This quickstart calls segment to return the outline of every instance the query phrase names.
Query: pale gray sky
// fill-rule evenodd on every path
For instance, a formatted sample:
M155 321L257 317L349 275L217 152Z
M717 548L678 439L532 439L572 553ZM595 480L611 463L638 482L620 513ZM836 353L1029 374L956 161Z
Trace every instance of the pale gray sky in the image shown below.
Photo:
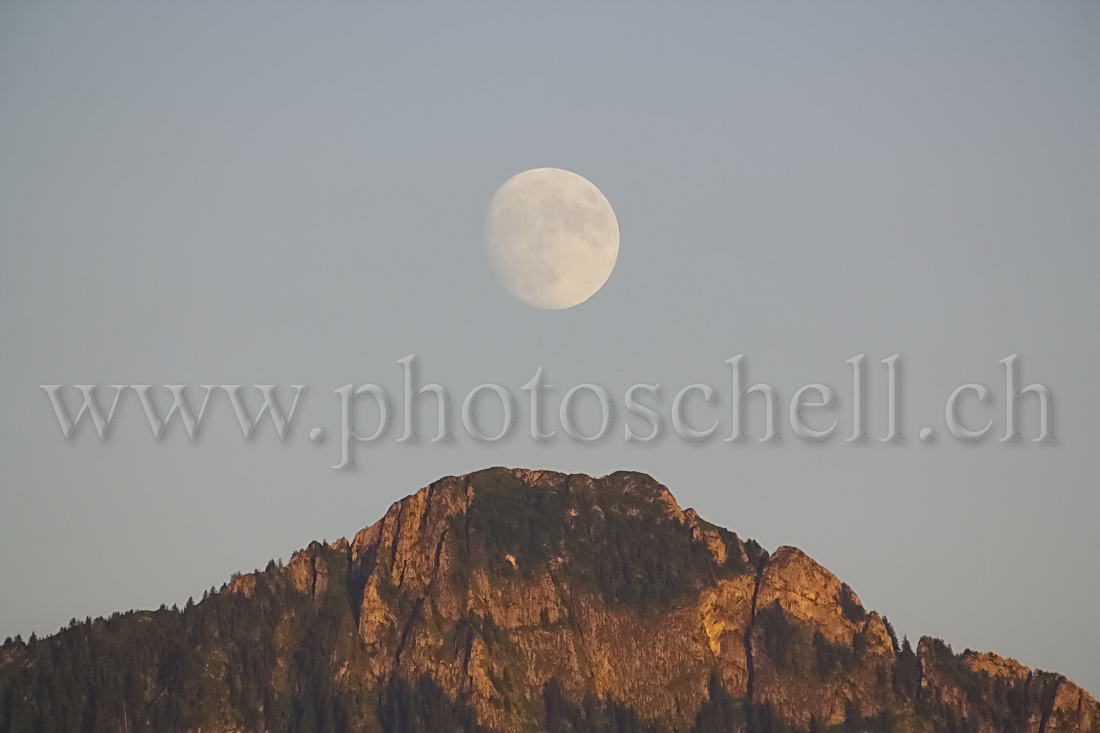
M350 534L376 520L390 503L437 477L500 464L603 474L622 467L650 472L706 517L766 545L797 544L836 573L910 637L926 633L1064 673L1100 693L1100 516L1097 365L1100 304L1100 7L1094 3L944 4L551 5L466 4L460 8L349 2L101 3L0 3L0 467L0 636L52 632L71 618L175 602L318 539ZM801 384L824 381L840 394L842 427L850 400L848 358L866 352L872 377L870 434L884 432L881 359L902 353L904 443L802 443L784 426L781 446L623 442L621 418L601 444L534 443L521 432L497 445L382 442L359 450L359 471L336 472L337 386L375 381L400 388L399 358L416 352L424 380L444 382L458 396L486 381L519 390L540 364L559 397L576 382L598 382L616 395L635 382L660 382L666 404L681 386L705 380L728 399L726 359L744 352L751 381L769 381L786 401ZM618 266L602 291L574 310L541 312L515 301L494 281L482 247L482 219L495 188L520 170L546 166L573 170L597 184L615 208L622 236ZM308 383L292 437L280 444L269 424L246 444L224 399L214 399L202 439L191 445L177 426L157 445L131 393L106 446L87 428L66 444L40 383ZM992 388L999 436L1005 395L998 359L1019 352L1025 382L1042 381L1055 394L1057 444L952 443L943 430L945 396L971 380ZM316 424L331 436L318 446L305 437ZM941 436L927 446L915 438L926 424Z

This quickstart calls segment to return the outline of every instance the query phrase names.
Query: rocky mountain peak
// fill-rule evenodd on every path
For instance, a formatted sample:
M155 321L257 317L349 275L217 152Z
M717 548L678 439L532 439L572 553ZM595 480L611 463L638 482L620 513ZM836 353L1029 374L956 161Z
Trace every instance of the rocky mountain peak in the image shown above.
M236 577L220 591L181 611L119 615L76 626L31 645L11 642L0 649L0 731L96 730L287 731L739 731L755 733L816 733L837 725L853 731L955 733L1100 733L1100 705L1065 678L986 653L955 653L941 641L923 637L915 650L836 576L794 546L772 552L681 507L666 487L642 473L619 472L598 478L537 470L494 468L463 476L445 477L393 504L382 518L349 540L311 544L283 566ZM93 696L86 680L99 680Z

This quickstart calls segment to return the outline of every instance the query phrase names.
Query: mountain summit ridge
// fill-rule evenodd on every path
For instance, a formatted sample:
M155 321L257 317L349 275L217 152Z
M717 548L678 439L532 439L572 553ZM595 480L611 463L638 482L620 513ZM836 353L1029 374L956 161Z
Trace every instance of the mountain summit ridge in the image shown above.
M595 731L922 731L952 733L1100 733L1100 705L1071 681L989 653L954 654L944 642L925 636L915 648L897 639L886 618L865 608L853 590L798 548L784 545L773 553L680 507L669 489L645 474L621 471L600 478L538 470L496 468L441 479L392 505L382 518L349 540L310 544L286 564L241 576L184 611L133 613L77 624L48 639L6 644L0 652L0 731L192 731Z

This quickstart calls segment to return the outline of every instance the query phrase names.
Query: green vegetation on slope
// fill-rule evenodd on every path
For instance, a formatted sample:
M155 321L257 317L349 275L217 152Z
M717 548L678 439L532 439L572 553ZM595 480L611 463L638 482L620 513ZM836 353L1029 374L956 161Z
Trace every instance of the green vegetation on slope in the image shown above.
M246 730L328 733L347 730L347 704L333 691L329 663L341 636L355 632L348 605L339 598L342 588L333 588L333 597L316 605L291 586L274 564L258 575L252 595L222 591L186 608L116 614L109 618L76 622L49 639L7 643L0 654L0 730L4 733L117 733L166 733L234 725Z
M665 515L660 505L646 496L624 492L617 481L570 478L559 486L546 487L526 485L510 471L493 468L476 474L478 487L468 513L454 520L468 534L474 558L502 575L514 571L507 557L514 558L517 571L529 574L547 566L554 557L567 560L571 577L602 595L606 602L650 611L664 608L718 577L754 572L764 553L754 541L745 544L748 561L743 559L741 542L733 532L706 525L720 534L728 549L726 563L719 565L704 542L693 539L690 527Z

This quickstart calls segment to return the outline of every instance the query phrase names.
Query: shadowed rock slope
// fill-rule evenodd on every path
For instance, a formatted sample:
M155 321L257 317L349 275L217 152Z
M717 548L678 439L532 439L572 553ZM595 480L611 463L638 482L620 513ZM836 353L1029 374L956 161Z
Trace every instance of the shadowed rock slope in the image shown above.
M956 654L940 640L898 641L886 619L864 608L854 591L795 547L782 547L772 553L679 507L669 490L646 475L622 472L602 478L538 471L491 469L462 477L446 477L393 505L383 518L348 541L310 545L287 564L240 577L181 611L134 612L77 623L47 639L7 642L0 650L0 731L165 732L342 731L701 731L920 731L957 733L1100 733L1100 704L1067 679L985 653Z

